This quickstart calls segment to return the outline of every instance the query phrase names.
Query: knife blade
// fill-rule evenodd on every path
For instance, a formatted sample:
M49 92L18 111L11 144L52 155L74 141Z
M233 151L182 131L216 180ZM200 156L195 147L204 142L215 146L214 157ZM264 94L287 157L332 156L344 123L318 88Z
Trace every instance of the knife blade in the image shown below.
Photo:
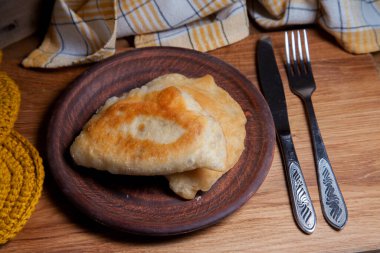
M292 208L293 215L296 222L300 229L307 234L311 234L315 230L316 224L316 215L306 184L297 156L293 142L289 124L286 101L282 81L277 65L270 38L266 37L258 41L257 48L257 68L259 83L263 94L270 108L275 125L277 137L281 152L284 165L285 175L287 183L289 196Z

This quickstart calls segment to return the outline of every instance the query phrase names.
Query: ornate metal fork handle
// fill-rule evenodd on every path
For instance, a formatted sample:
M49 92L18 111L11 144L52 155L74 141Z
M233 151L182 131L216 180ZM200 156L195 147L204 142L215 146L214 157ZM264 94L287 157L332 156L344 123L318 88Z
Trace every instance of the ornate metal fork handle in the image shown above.
M302 99L306 110L312 138L314 155L317 171L318 183L322 206L322 210L324 215L331 226L339 230L343 228L347 221L347 209L342 194L331 166L323 140L319 128L312 103L311 96Z
M311 98L312 94L316 87L312 72L306 32L304 29L304 46L306 59L303 58L303 53L300 33L297 31L298 52L297 54L296 45L293 31L291 35L291 44L292 58L289 49L289 41L287 31L285 34L286 68L290 87L292 91L302 99L306 110L313 143L314 156L317 170L318 183L322 208L324 216L329 224L336 229L340 230L345 226L348 217L347 208L342 194L328 158L325 146L323 142L315 114Z

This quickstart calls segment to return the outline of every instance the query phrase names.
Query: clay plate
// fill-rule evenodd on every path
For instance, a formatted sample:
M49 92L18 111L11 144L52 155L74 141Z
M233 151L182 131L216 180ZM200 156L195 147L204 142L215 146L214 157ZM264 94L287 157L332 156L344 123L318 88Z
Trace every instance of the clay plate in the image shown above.
M252 197L264 180L269 170L273 158L275 135L271 114L265 100L251 82L232 66L210 55L191 50L166 47L138 49L112 57L90 68L71 84L56 103L49 125L47 145L49 165L53 176L62 192L81 210L96 221L109 227L127 232L148 235L170 235L191 232L211 225L230 214ZM147 177L112 175L109 173L81 167L75 165L69 154L69 147L84 125L100 106L111 96L117 96L133 88L141 86L155 78L168 73L178 73L191 77L199 77L210 73L215 79L216 83L227 91L242 107L247 117L245 149L238 163L215 184L209 192L199 194L195 200L187 201L176 196L169 188L167 180L163 177Z

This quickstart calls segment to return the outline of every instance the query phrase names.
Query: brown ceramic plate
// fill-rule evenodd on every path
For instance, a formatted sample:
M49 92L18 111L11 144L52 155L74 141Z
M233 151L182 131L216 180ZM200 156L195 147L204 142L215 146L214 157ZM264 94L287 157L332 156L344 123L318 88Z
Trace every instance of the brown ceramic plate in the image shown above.
M272 162L275 142L275 133L269 108L260 93L247 78L230 65L212 56L191 50L167 47L138 49L115 56L89 69L73 82L57 102L50 121L47 142L48 160L52 174L63 193L81 210L96 221L113 228L128 232L149 235L170 235L190 232L214 224L240 207L255 193L266 177ZM111 96L119 95L133 88L141 86L153 79L166 73L180 73L189 77L199 77L210 73L215 79L217 84L229 92L232 97L241 105L247 117L245 149L238 163L215 184L209 192L199 194L195 200L187 201L176 196L170 189L165 177L145 177L113 175L109 173L76 166L69 155L69 147L84 125L101 105Z

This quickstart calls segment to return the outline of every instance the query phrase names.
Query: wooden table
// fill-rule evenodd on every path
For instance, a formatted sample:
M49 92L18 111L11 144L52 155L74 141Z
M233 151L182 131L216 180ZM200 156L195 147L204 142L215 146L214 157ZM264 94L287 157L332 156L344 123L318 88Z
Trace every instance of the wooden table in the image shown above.
M277 146L271 169L264 183L255 195L240 209L212 227L186 235L164 238L148 238L111 231L89 219L75 209L61 194L47 171L43 194L32 216L25 227L16 238L0 248L3 252L72 251L81 252L85 251L168 252L255 252L281 251L294 252L301 251L344 252L362 251L380 249L380 78L373 58L370 54L356 56L346 53L326 34L310 30L309 35L311 55L317 90L313 96L314 104L320 127L330 158L348 207L349 220L343 231L338 232L329 227L323 218L320 205L311 143L304 111L300 100L290 92L283 66L279 67L283 78L289 112L291 126L297 151L317 214L317 229L312 235L304 235L296 226L291 213L280 155ZM35 144L44 158L46 125L53 102L66 86L89 66L84 66L53 70L31 70L20 67L20 62L38 43L33 37L11 46L4 50L3 62L0 66L1 71L5 71L14 79L21 89L22 101L20 113L15 128ZM255 66L255 44L260 35L256 34L234 45L213 51L211 54L220 58L233 65L251 80L254 85L258 85ZM283 33L271 33L278 62L284 58ZM120 45L119 50L125 50L126 46Z

